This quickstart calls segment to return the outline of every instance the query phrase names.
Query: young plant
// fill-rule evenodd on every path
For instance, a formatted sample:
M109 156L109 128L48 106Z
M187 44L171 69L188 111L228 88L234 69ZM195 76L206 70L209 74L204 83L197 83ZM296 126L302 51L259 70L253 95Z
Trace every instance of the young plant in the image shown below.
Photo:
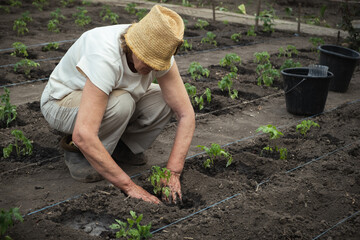
M301 123L296 126L296 131L303 135L304 137L308 131L309 131L311 127L320 127L319 124L314 122L315 121L309 120L303 120Z
M260 132L267 133L269 136L269 141L276 139L277 139L282 136L283 136L283 133L278 130L277 129L275 126L271 125L263 125L265 126L260 126L256 131L256 132ZM273 152L274 150L280 154L280 159L284 160L285 159L287 158L287 149L285 148L279 148L275 145L274 147L271 147L270 144L269 145L263 148L263 150L270 152Z
M0 4L0 10L2 10L7 14L11 13L10 12L10 7L8 6L1 6Z
M279 52L278 57L284 56L285 57L291 58L294 55L298 55L299 53L299 52L296 48L296 47L292 45L288 45L285 49L281 47L279 48Z
M136 13L136 15L139 21L143 18L145 17L148 12L149 11L145 8L141 8L143 9L139 9Z
M26 45L21 42L14 42L12 45L13 48L15 49L14 52L11 53L11 56L26 57L28 56L27 47Z
M255 29L255 28L256 27L252 26L248 29L247 34L247 36L256 36Z
M47 25L48 31L56 33L59 33L60 31L59 27L58 26L60 23L58 19L50 19Z
M60 3L62 7L69 7L74 5L75 0L61 0Z
M27 155L31 155L33 151L33 148L32 141L25 137L22 131L20 130L16 130L16 129L11 132L11 134L15 137L15 141L14 144L10 143L7 147L3 148L3 156L4 158L8 158L11 154L13 150L14 146L18 157Z
M274 32L275 30L273 26L275 25L274 22L274 11L273 9L271 10L265 10L260 12L258 17L257 15L256 18L263 22L263 31L266 32Z
M159 193L165 194L165 196L169 197L170 193L170 188L166 186L163 186L163 182L165 179L166 183L166 184L170 181L171 173L167 168L161 168L158 166L152 166L151 171L152 169L152 174L150 175L149 180L151 183L153 187L153 192L156 194L161 194Z
M182 6L188 7L192 7L192 4L187 0L182 0Z
M218 82L219 89L220 88L223 92L227 87L229 95L232 98L230 99L234 99L238 97L238 91L234 89L231 90L231 89L233 85L233 79L236 79L237 75L236 73L232 72L230 72L221 79L222 80Z
M10 208L9 211L3 210L5 209L0 209L0 238L3 239L2 237L4 237L5 240L12 240L12 239L9 235L5 235L9 228L13 226L15 221L17 220L21 222L23 222L23 218L20 213L19 210L19 208Z
M193 80L198 80L202 78L200 77L208 77L210 73L210 71L206 68L202 67L202 65L198 62L192 62L189 67L188 70L189 74L190 73Z
M142 226L140 223L141 222L143 218L143 214L140 214L138 217L134 211L130 211L130 214L132 218L127 218L127 223L119 220L115 219L116 223L114 223L108 227L114 230L120 230L116 232L116 238L137 239L145 239L153 237L150 231L151 227L151 223Z
M45 51L57 50L59 47L59 43L55 42L50 42L52 43L49 43L46 45L42 47L42 51L43 51L47 52Z
M16 33L19 35L23 35L27 32L29 31L27 27L27 23L32 21L32 17L30 17L29 12L30 11L26 11L26 12L22 14L22 16L14 21L13 30L18 32Z
M10 123L16 119L17 115L16 106L11 104L10 101L10 91L6 88L4 88L5 93L4 94L0 96L1 101L0 110L0 120L1 122L6 124L7 128L8 127Z
M199 110L202 110L204 106L204 100L203 98L205 94L208 103L212 102L211 101L211 90L208 88L206 88L206 89L202 95L198 96L197 95L197 91L196 87L188 83L185 83L185 88L190 98L191 102L194 107L197 105L199 108Z
M258 52L254 53L255 58L254 61L256 63L261 64L265 64L270 62L270 56L268 52L266 51L262 51L264 52Z
M217 41L215 40L216 36L215 34L211 32L207 32L206 36L201 39L201 43L205 43L214 44L212 45L217 46Z
M207 147L202 145L198 145L197 147L198 147L205 151L209 158L208 158L203 162L203 166L206 168L214 167L214 161L218 158L222 156L226 158L227 162L226 166L227 168L231 164L233 160L232 155L223 149L222 149L220 145L215 143L212 143L210 148Z
M86 25L91 23L91 17L86 15L88 12L87 10L82 7L77 7L77 12L73 14L73 16L75 19L75 24L82 27Z
M228 53L230 54L226 54L226 56L220 60L220 65L223 67L229 67L231 71L232 72L237 73L238 71L238 67L237 69L236 64L241 64L241 57L234 53Z
M60 21L61 20L65 20L66 18L61 12L61 11L58 7L56 10L51 12L50 15L50 16L52 19L56 19Z
M112 24L116 24L118 23L117 20L119 17L120 16L113 12L112 12L109 6L105 5L104 7L103 5L102 11L100 13L100 18L101 16L103 21L110 20L111 25Z
M31 3L40 11L43 11L44 7L48 5L49 5L49 4L48 0L35 0Z
M312 50L312 51L317 52L318 52L320 51L316 48L320 45L324 44L324 40L322 38L318 37L310 37L309 42L313 45Z
M22 2L19 0L10 0L9 3L10 1L10 6L13 7L21 7L22 6Z
M189 43L185 38L184 41L182 45L181 46L181 50L185 51L192 50L192 45L193 44Z
M238 7L238 11L241 15L242 14L246 15L246 9L245 4L240 4Z
M129 13L130 14L136 14L136 9L135 7L137 6L136 3L128 3L125 8L125 11Z
M255 58L254 62L259 64L258 65L256 69L256 72L259 76L257 80L257 85L261 86L263 82L266 86L270 86L274 83L273 82L276 77L280 77L280 72L279 74L278 70L274 69L271 63L270 62L270 56L268 52L264 51L265 52L258 52L254 54Z
M28 59L23 59L14 64L14 71L17 72L19 68L21 68L23 69L26 76L29 77L30 77L30 74L31 70L35 68L40 66L40 64Z
M279 71L281 71L288 68L293 68L300 67L302 66L300 62L294 62L293 59L286 59L283 64L280 68Z
M206 27L209 26L209 22L205 21L207 20L198 19L195 25L195 27L201 30L202 30Z
M240 41L242 36L241 33L235 33L231 35L231 40L233 40L235 42L239 42Z

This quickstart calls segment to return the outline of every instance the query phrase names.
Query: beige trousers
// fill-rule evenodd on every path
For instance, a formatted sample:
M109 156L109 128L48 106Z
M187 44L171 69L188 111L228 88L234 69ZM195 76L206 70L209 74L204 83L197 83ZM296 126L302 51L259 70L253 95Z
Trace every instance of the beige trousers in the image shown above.
M148 149L164 127L170 120L173 114L170 108L165 102L162 96L160 88L157 84L151 84L151 86L138 102L135 102L130 93L123 90L115 90L110 94L106 109L99 131L99 137L104 146L110 154L112 154L120 138L131 150L135 155ZM60 100L49 100L48 88L45 88L41 100L41 110L45 118L52 128L64 133L71 134L73 131L77 114L79 109L82 91L75 91Z

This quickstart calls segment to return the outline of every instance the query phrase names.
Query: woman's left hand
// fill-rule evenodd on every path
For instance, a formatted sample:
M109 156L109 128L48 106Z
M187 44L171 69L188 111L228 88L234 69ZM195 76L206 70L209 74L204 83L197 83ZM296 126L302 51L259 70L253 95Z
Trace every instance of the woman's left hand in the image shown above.
M162 195L162 201L166 201L165 202L177 204L178 203L182 203L182 197L180 179L180 175L179 173L171 172L171 175L168 183L166 185L166 180L163 180L163 185L164 187L168 187L170 191L169 195L167 197L163 192Z

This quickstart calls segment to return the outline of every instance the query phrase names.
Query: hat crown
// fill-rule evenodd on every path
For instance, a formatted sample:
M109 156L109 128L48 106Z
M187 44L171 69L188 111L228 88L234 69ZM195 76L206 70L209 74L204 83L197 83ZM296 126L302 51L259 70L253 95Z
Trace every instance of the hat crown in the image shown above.
M183 43L184 25L182 18L175 12L159 5L155 5L145 17L137 23L135 23L130 27L125 35L126 43L138 58L151 67L156 70L165 70L170 68L171 57L175 52L178 46Z

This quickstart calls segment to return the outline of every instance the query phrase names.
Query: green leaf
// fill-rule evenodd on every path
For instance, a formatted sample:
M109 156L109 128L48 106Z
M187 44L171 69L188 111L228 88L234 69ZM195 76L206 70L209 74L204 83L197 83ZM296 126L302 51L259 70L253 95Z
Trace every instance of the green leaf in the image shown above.
M244 4L242 4L238 6L239 12L242 14L246 14L246 8Z

